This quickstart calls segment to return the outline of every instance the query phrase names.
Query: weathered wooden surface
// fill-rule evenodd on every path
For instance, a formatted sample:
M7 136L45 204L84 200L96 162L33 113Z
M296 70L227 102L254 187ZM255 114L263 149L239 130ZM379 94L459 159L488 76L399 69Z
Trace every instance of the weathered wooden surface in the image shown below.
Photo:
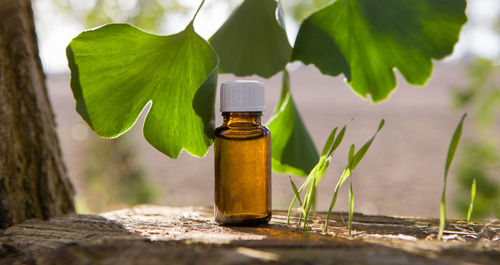
M435 239L438 220L434 219L355 215L354 235L349 237L342 214L336 214L328 233L321 232L324 214L315 215L312 225L314 231L304 232L293 225L287 225L285 211L275 211L270 225L256 227L229 227L219 226L214 223L211 208L177 208L154 206L139 206L135 208L106 213L100 216L78 215L74 214L56 218L47 221L31 220L0 232L0 264L208 264L420 264L500 264L500 225L488 222L468 224L462 221L450 220L445 234L446 242Z
M15 223L19 223L32 218L47 218L74 211L73 202L73 190L66 173L61 154L55 129L54 117L47 94L44 75L38 53L37 41L30 0L0 0L0 229Z

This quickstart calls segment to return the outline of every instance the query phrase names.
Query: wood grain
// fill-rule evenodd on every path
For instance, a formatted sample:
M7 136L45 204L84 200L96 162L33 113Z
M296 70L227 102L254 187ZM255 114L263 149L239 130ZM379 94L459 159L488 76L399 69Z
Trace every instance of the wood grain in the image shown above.
M311 224L313 231L305 232L297 228L295 224L287 225L285 211L274 211L271 223L265 226L249 227L219 226L214 223L212 209L192 207L178 208L146 205L102 214L98 216L73 214L51 219L47 221L31 220L4 230L0 236L0 264L195 264L403 264L498 264L500 257L499 224L486 222L468 224L459 220L450 220L445 237L447 242L435 240L438 223L437 219L355 215L355 236L347 235L347 224L341 220L344 213L336 213L329 233L323 233L320 228L324 220L324 213L316 213Z

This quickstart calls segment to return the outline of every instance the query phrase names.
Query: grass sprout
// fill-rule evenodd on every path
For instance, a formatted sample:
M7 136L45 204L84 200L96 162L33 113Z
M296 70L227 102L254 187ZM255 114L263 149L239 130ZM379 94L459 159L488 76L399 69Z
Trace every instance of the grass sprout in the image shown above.
M334 128L330 134L326 142L321 155L317 164L311 171L299 190L290 178L291 184L295 194L290 205L287 217L287 223L290 224L290 214L297 200L299 200L299 205L301 209L301 213L298 224L300 226L303 217L304 221L304 230L308 230L308 218L313 205L316 191L318 185L332 160L333 154L342 141L347 127L346 123L337 135L338 127ZM300 199L301 192L307 187L306 193L303 202Z
M330 134L325 144L318 162L309 174L300 188L297 187L290 176L290 182L294 193L294 197L290 205L287 217L287 223L290 224L290 218L291 212L296 202L298 201L301 212L297 226L301 226L303 219L304 221L303 226L304 230L309 230L309 217L314 201L316 190L328 167L333 160L333 153L341 143L346 132L347 124L337 133L338 127L334 128ZM328 213L326 223L324 230L327 231L328 224L333 207L335 204L340 186L351 176L350 180L349 199L349 234L351 234L352 228L352 220L354 208L354 197L351 173L365 155L379 131L383 128L386 121L382 119L376 132L356 153L355 150L355 145L351 145L349 152L348 164L335 188L333 196ZM303 200L301 200L301 194L306 188L306 192Z
M461 118L454 132L449 146L445 165L444 176L444 182L441 199L440 212L440 222L438 235L438 239L441 240L446 223L446 191L447 177L451 163L453 159L458 143L460 139L464 120L467 115L468 114L464 113Z
M300 197L300 193L299 193L297 188L291 177L292 176L289 176L293 191L298 200L299 204L299 208L301 209L303 215L305 215L305 210L301 201Z
M352 183L353 175L351 170L351 175L349 179L350 183L349 192L349 218L348 227L349 235L351 235L352 229L352 223L354 207L354 197ZM349 163L351 163L352 165L353 156L355 149L355 145L353 144L350 149L349 154ZM327 225L326 227L325 225L325 231L326 229Z
M327 215L327 219L324 227L324 231L327 232L330 219L333 208L336 202L339 190L343 183L351 176L352 172L359 163L366 153L373 142L375 138L378 133L383 127L385 123L385 119L382 119L379 124L378 128L374 135L355 153L355 146L351 145L349 152L349 156L348 163L341 176L335 188L333 193L331 202L328 211ZM352 191L352 182L350 182L350 195L349 212L350 210L349 219L349 231L351 231L352 217L352 212L354 205L354 199Z
M352 174L350 178L349 177L350 182L349 195L349 215L348 228L348 232L350 236L352 233L352 224L354 205L354 198L352 184Z
M473 181L471 187L471 198L469 206L467 213L467 222L470 222L472 214L474 207L474 203L476 194L476 190L477 186L476 183L476 179L473 179Z

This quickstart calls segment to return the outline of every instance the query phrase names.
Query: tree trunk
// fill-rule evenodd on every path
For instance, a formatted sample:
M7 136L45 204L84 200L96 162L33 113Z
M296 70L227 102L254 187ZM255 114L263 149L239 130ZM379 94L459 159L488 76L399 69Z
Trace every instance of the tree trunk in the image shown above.
M0 229L31 218L46 218L74 211L73 201L72 197L74 193L63 163L55 128L54 116L49 101L45 84L45 78L39 57L33 15L30 0L0 0Z

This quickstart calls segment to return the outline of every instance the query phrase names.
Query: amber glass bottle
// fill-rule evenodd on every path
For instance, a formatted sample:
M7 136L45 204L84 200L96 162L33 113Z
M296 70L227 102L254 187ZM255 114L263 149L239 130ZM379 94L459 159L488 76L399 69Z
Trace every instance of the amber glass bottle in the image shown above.
M223 124L215 130L215 219L219 224L234 225L254 225L268 223L271 217L271 148L270 131L261 123L261 118L264 107L264 89L261 83L254 81L237 81L221 84L221 109L224 120Z

